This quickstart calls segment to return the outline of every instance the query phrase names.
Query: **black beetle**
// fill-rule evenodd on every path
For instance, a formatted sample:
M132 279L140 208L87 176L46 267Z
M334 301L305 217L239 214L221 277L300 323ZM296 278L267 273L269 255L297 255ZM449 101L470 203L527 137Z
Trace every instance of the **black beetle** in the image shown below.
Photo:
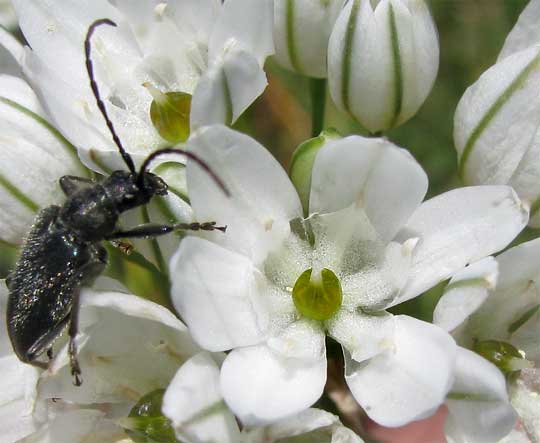
M75 343L78 327L79 297L82 286L90 284L104 269L107 263L107 253L101 241L159 236L181 229L225 231L225 227L215 226L215 222L165 225L147 223L125 231L117 230L116 225L121 213L149 202L153 196L167 194L167 185L161 178L147 171L151 161L161 154L179 153L193 160L206 170L228 196L228 191L218 177L194 154L177 149L169 148L158 150L147 157L138 173L130 155L125 151L109 117L94 78L90 41L95 28L103 24L117 26L110 19L101 19L92 23L87 32L84 45L87 69L91 87L98 107L105 120L114 141L130 172L117 170L101 182L73 176L64 176L59 179L60 186L67 198L63 206L49 206L40 211L22 247L21 255L14 270L6 280L9 291L7 310L7 328L14 351L21 361L42 368L47 368L47 362L36 360L45 352L52 359L52 344L67 325L69 334L69 350L71 373L77 386L82 384Z

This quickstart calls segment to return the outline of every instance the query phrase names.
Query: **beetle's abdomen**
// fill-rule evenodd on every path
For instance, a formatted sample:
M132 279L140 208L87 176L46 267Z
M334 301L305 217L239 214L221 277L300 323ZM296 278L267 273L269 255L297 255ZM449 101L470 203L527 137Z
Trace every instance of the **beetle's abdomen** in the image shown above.
M57 206L51 206L40 212L21 250L21 256L9 278L9 296L7 308L7 323L8 331L14 350L22 360L28 360L30 349L38 349L40 354L54 340L68 320L72 304L74 290L78 290L84 281L81 270L88 259L88 245L81 243L68 231L58 227L57 218L61 208Z

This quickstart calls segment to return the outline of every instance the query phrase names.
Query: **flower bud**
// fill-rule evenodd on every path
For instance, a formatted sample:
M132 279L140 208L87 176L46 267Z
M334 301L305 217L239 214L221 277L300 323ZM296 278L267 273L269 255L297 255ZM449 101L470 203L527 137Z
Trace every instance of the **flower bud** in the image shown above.
M307 140L299 145L293 154L290 169L290 174L291 180L295 187L300 197L306 218L309 214L309 202L311 186L311 177L313 166L318 151L329 142L341 138L340 134L335 129L329 129L324 131L318 136Z
M416 113L426 98L434 82L438 70L439 52L437 31L427 6L423 0L381 0L374 10L370 1L350 0L342 10L331 34L328 51L328 73L330 93L337 106L348 113L372 133L388 130L403 123Z
M297 73L312 77L323 78L327 77L327 54L328 42L332 28L345 0L274 0L274 41L276 53L276 59L280 65Z

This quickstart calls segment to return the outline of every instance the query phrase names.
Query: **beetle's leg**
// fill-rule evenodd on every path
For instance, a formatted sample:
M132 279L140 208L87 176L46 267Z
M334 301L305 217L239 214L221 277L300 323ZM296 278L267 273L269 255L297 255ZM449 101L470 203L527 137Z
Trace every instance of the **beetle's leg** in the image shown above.
M70 361L71 374L74 378L74 385L79 387L82 383L80 367L77 358L77 349L75 341L78 331L79 304L80 290L77 290L73 295L69 327L68 331L69 337L69 342L68 353Z
M207 222L203 223L180 223L169 225L165 225L150 223L140 225L128 230L115 232L108 236L105 240L113 240L121 238L142 238L162 236L177 230L190 230L199 231L197 230L212 231L217 230L225 232L227 226L216 226L216 222Z
M11 291L12 275L11 273L10 273L6 276L5 281L6 285L9 291L10 289Z
M74 378L74 386L80 386L82 382L80 366L77 359L77 349L75 340L78 332L78 327L80 304L80 285L73 293L68 332L70 338L69 341L68 353L70 360L71 373ZM89 282L102 273L107 263L107 251L101 244L96 244L91 246L90 252L91 256L89 261L80 272L81 283L84 284Z
M86 187L95 186L96 183L90 179L82 177L68 175L64 175L59 179L59 183L62 190L67 197L78 191Z
M118 240L111 240L110 243L116 248L117 248L123 253L127 255L131 254L133 252L134 248L133 244L131 242Z

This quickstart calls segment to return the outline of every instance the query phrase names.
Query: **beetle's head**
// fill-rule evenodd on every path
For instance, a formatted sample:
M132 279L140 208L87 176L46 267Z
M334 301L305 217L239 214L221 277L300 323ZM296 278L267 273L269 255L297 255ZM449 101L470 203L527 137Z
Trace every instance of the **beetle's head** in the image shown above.
M148 203L154 195L167 195L167 185L161 178L154 174L149 172L144 172L141 180L138 175L135 175L127 171L118 170L113 172L107 180L102 184L106 189L109 196L114 200L117 207L120 212Z

